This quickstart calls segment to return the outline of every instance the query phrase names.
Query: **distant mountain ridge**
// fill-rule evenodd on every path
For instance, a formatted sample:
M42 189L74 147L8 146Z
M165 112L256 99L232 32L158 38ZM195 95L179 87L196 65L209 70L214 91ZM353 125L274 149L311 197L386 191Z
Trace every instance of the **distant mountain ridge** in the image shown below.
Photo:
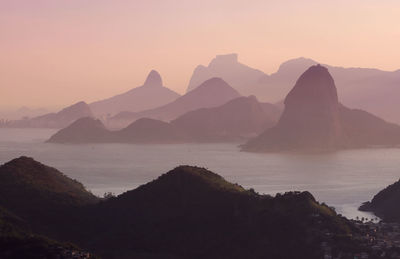
M257 135L264 130L275 125L279 118L281 110L273 105L266 103L259 103L253 95L252 97L240 97L232 100L220 106L211 108L202 108L186 113L169 123L163 121L147 118L142 118L135 121L126 127L120 130L107 130L103 123L99 120L91 118L84 118L80 119L53 135L48 141L54 143L108 143L112 142L127 143L160 144L198 142L225 142L240 141Z
M0 127L17 128L61 128L65 127L70 124L74 121L80 118L85 117L92 117L94 116L88 104L82 101L65 108L60 111L56 113L50 113L35 117L26 119L6 121L2 123L0 123Z
M200 65L196 67L190 80L189 84L187 88L187 92L190 92L203 82L210 78L216 77L220 77L237 90L240 94L245 95L250 95L255 93L248 88L257 84L260 78L261 78L267 75L259 70L251 68L243 64L238 62L238 54L228 54L226 55L218 55L211 61L207 67Z
M285 109L277 125L258 136L244 145L243 149L249 151L259 151L263 152L311 150L333 150L345 148L355 148L377 146L387 146L400 145L400 126L389 123L373 115L363 111L349 109L339 103L336 87L334 81L327 68L320 65L315 65L306 70L299 78L294 86L285 99Z
M90 106L93 111L97 116L113 115L124 111L135 112L155 108L171 102L181 96L177 93L164 86L160 74L153 69L148 75L143 85L132 89L124 93L102 100L91 103Z
M171 122L173 124L189 133L196 141L204 142L223 141L237 141L250 138L257 135L266 129L275 125L279 119L281 112L279 108L271 104L265 103L260 103L254 95L249 97L240 97L232 100L221 106L212 108L203 108L189 112L179 117Z
M136 113L130 112L123 112L112 117L107 121L107 125L111 128L121 128L125 127L134 121L140 118L150 118L168 122L182 115L187 112L202 108L207 108L219 106L231 100L240 96L240 94L222 79L218 78L212 78L205 81L193 91L190 92L165 105L149 110Z
M188 91L194 90L195 86L194 82L204 81L211 77L220 77L225 80L241 93L248 95L254 95L262 101L273 103L281 101L295 83L297 79L308 67L318 64L320 62L305 58L298 58L289 60L281 64L278 71L269 75L258 70L239 63L236 54L219 55L212 61L208 67L200 66L194 70L188 86ZM340 94L340 98L343 104L352 107L365 110L385 119L392 122L400 123L400 117L397 112L400 108L400 102L397 101L400 97L400 70L390 72L377 69L363 68L346 68L321 64L327 67L334 78ZM218 66L211 65L218 62Z

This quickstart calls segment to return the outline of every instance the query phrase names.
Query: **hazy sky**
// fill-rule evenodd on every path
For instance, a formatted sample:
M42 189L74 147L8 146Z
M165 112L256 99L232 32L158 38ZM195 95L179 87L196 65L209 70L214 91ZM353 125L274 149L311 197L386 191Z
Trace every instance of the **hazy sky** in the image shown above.
M188 0L184 1L172 0L28 0L0 0L0 108L26 105L36 107L67 105L80 100L93 101L116 94L142 84L149 70L156 69L161 73L165 85L181 93L185 91L193 69L199 64L207 64L217 54L238 53L241 62L269 73L275 72L280 63L288 59L302 56L333 65L381 68L387 70L400 69L400 0L394 0L278 0L274 1L264 0Z

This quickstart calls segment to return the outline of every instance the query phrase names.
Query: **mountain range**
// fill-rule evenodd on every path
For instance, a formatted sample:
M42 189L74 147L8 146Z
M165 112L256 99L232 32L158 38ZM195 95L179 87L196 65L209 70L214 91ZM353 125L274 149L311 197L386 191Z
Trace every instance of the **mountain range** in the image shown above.
M299 76L309 67L320 63L311 59L303 58L291 59L281 64L278 71L269 75L257 69L251 68L239 62L236 54L220 55L213 59L207 67L199 65L194 71L187 89L188 92L196 88L196 83L206 80L211 77L220 77L235 88L241 93L247 95L254 95L262 101L274 103L281 101L294 84ZM400 94L400 70L391 72L367 68L346 68L322 64L327 67L334 78L340 94L340 98L343 104L351 107L368 111L388 121L393 122L400 123L400 117L397 112L400 108L400 102L398 102Z
M171 102L177 99L180 95L164 86L160 75L156 70L152 70L147 77L143 85L132 89L124 93L102 100L91 103L90 106L96 116L99 117L110 115L111 116L123 111L130 112L136 112L155 108Z
M21 228L22 234L33 237L43 235L53 240L59 249L64 250L63 246L57 244L58 240L72 243L103 258L298 258L298 254L305 258L321 258L323 254L321 242L328 244L335 252L343 254L366 250L356 238L352 240L352 234L357 232L352 223L336 213L326 205L318 203L309 192L293 192L271 196L258 194L252 190L247 190L237 184L230 183L220 176L206 169L192 166L180 166L162 175L153 181L118 196L105 199L94 198L92 194L84 189L80 183L71 179L54 169L27 157L21 157L0 166L0 177L6 181L0 181L1 198L0 204L0 226L18 229L18 223L11 214L22 219L28 228L33 227L33 233ZM24 243L14 243L13 258L21 258L27 247L35 247L35 240L24 237ZM8 232L0 232L0 246L3 240L14 240L15 235ZM45 252L52 248L47 246Z
M203 108L189 112L172 121L171 123L181 129L189 133L195 141L200 142L236 141L238 141L256 136L266 129L275 125L279 119L282 111L277 107L268 103L260 103L254 95L247 97L240 97L232 100L220 106L211 108Z
M278 123L275 127L268 129L259 136L251 140L243 146L243 150L252 151L287 151L310 150L333 150L345 148L359 148L375 146L391 146L400 144L400 126L394 124L388 123L377 117L364 111L347 108L339 102L337 91L334 80L327 68L320 65L315 65L306 70L299 78L293 88L285 98L285 108L281 117Z
M231 100L240 96L240 94L223 80L219 78L212 78L207 80L197 87L195 90L188 93L167 104L154 109L147 110L140 112L122 112L114 116L107 120L107 126L111 128L121 128L125 127L134 121L141 118L151 118L168 122L188 112L201 108L207 108L219 106Z
M259 70L248 67L248 66L238 62L238 54L228 54L226 55L218 55L211 61L207 67L202 65L198 65L195 69L192 76L191 76L189 84L187 88L187 93L194 89L209 78L218 77L222 78L224 80L234 88L242 95L250 95L254 94L252 87L258 85L261 79L267 75Z
M279 118L281 110L271 104L265 103L261 103L253 96L249 97L239 97L228 102L220 106L211 108L202 108L186 113L169 123L163 121L147 118L142 118L135 121L123 129L113 131L106 129L105 125L99 120L89 117L80 119L63 129L54 134L48 141L52 143L106 143L111 142L132 143L155 144L198 142L223 142L240 141L257 135L266 129L275 125Z
M137 119L147 117L168 122L187 112L202 108L208 108L218 106L241 95L247 96L254 95L262 102L266 102L280 104L285 95L295 83L298 77L309 67L319 63L313 60L304 58L292 59L281 64L278 71L269 75L239 62L237 54L230 54L226 55L219 55L211 61L208 66L199 65L194 71L189 83L186 94L182 96L163 86L160 74L154 70L150 72L142 86L134 88L124 93L102 100L91 103L87 108L87 103L81 102L64 109L68 111L74 108L80 108L74 115L63 116L64 112L46 114L39 116L17 120L0 120L0 127L32 127L63 128L75 120L87 116L95 116L103 120L108 128L119 129L127 126ZM400 108L400 103L397 99L400 95L400 70L389 72L376 69L358 68L347 68L324 65L335 79L336 86L339 91L339 97L343 105L367 111L389 122L400 123L400 118L397 112ZM204 89L196 92L197 88L207 88L208 84L208 91ZM227 85L232 88L228 93Z
M63 128L69 125L73 122L80 118L85 117L92 117L94 116L88 104L82 101L65 108L56 113L48 113L40 116L18 120L0 121L0 127L17 128Z

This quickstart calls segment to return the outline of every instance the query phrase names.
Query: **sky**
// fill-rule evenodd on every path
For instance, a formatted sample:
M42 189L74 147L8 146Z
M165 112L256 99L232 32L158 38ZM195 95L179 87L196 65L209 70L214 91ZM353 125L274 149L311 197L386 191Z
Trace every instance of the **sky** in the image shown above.
M130 0L24 0L0 0L0 108L36 107L62 107L82 100L90 102L111 96L141 85L152 68L161 73L165 86L184 94L194 68L200 64L207 65L216 54L238 53L240 62L270 74L276 71L281 63L291 58L306 57L327 64L348 67L371 67L387 70L400 70L400 0L209 0Z

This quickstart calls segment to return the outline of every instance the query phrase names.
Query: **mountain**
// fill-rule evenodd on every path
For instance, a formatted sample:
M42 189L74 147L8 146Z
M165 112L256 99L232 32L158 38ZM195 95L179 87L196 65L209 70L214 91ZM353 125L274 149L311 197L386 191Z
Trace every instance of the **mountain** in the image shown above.
M125 143L141 143L152 144L181 143L185 142L190 141L190 137L183 131L179 128L172 124L165 122L157 120L146 118L142 118L130 124L128 127L116 132L115 133L117 141Z
M262 100L267 100L271 102L277 102L283 99L285 95L289 92L298 79L303 73L306 70L310 67L319 64L315 61L310 59L304 58L298 58L296 59L292 59L282 63L279 67L277 72L271 74L260 79L259 83L254 90L254 94Z
M226 55L218 55L211 61L207 67L202 65L197 66L194 71L187 88L187 92L193 90L203 82L211 78L215 77L219 77L221 78L243 95L249 95L253 94L251 87L257 85L259 80L267 75L261 71L256 69L251 68L243 64L238 62L238 54L228 54Z
M350 224L325 205L318 204L309 192L280 194L274 198L247 190L236 184L230 183L220 176L203 168L188 166L180 166L162 175L158 179L97 205L92 213L99 216L89 224L89 229L95 229L94 233L87 233L88 236L97 236L90 243L92 249L105 258L258 258L298 258L298 254L305 258L322 258L320 244L326 238L325 230L333 236L345 236L351 232ZM100 232L96 226L105 226Z
M68 217L74 209L87 205L96 203L99 199L89 192L85 190L84 186L80 183L67 177L56 169L42 164L29 157L20 157L0 166L0 206L10 211L21 219L29 223L31 228L36 232L52 236L57 236L51 227L52 224L60 224L63 226L68 226L64 220L72 219Z
M326 205L318 203L309 192L290 192L273 196L257 194L254 190L247 190L237 184L232 184L220 176L206 169L192 166L180 166L137 188L115 197L100 200L86 191L81 184L66 177L56 170L26 157L21 157L0 166L0 258L88 258L88 254L72 245L67 245L54 240L69 241L103 258L307 258L322 258L326 249L332 250L333 255L341 254L346 258L353 258L355 253L362 251L370 251L368 242L361 243L363 234L353 223L338 215ZM48 233L53 240L43 237L43 233Z
M44 235L48 235L68 241L70 236L62 234L66 229L76 231L77 227L70 223L77 219L83 206L90 206L98 202L98 198L85 190L82 184L65 176L57 170L42 164L28 157L20 157L0 166L0 258L83 258L93 258L89 253L70 243L59 242Z
M160 75L156 70L152 70L147 77L143 85L132 89L127 92L120 94L110 98L91 103L90 106L93 111L97 116L110 115L114 115L120 112L125 111L135 112L155 108L171 102L178 98L180 95L173 91L163 86L163 83Z
M304 72L300 77L285 99L285 109L277 125L273 128L269 129L259 136L245 145L244 148L249 150L268 149L272 150L287 149L303 149L314 148L331 149L336 147L341 144L343 136L339 115L339 105L338 98L334 81L327 69L319 65L310 67L306 72Z
M368 68L347 68L328 65L324 64L328 69L334 78L340 94L341 102L345 105L365 110L381 117L388 121L400 123L400 117L396 111L400 108L400 104L397 100L400 95L400 70L392 72ZM271 96L274 101L281 97L288 91L300 74L310 66L319 63L313 60L302 58L287 61L282 64L278 71L269 77L265 77L258 90L255 94L262 100L266 99L272 101Z
M398 181L388 186L373 197L373 199L369 202L365 202L360 208L360 210L373 212L373 213L381 218L386 221L393 222L400 222L400 209L398 205L400 202L400 181Z
M319 150L331 150L343 148L353 148L366 147L378 145L396 145L400 144L400 126L388 123L381 119L364 111L349 109L339 103L336 87L334 81L327 68L320 65L311 66L311 67L303 73L285 99L285 109L277 125L272 128L267 130L258 137L250 141L242 147L244 150L253 151L272 151Z
M89 253L82 250L71 244L62 243L34 233L30 230L26 223L8 211L0 207L0 258L5 259L23 258L25 259L48 258L69 258L66 256L74 254L76 259L93 258Z
M224 142L237 141L256 136L264 130L275 125L280 115L281 110L272 104L265 103L261 103L253 96L249 97L240 97L232 100L227 103L217 107L211 108L202 108L186 113L170 123L148 118L142 118L135 121L126 127L120 130L108 131L101 121L91 118L82 118L54 134L48 141L54 143L106 143L110 142L129 143L156 144L197 142Z
M236 55L224 55L216 57L210 64L209 67L199 66L195 70L193 74L188 87L188 92L196 87L195 82L213 77L220 77L225 80L241 93L245 95L254 95L262 101L274 103L281 101L291 88L302 73L308 68L313 65L319 64L319 62L305 58L298 58L289 60L281 64L277 72L267 75L255 69L249 69L254 71L253 73L247 72L246 66L238 63ZM400 109L400 103L398 99L400 95L400 70L391 72L368 68L347 68L323 64L330 72L335 79L336 84L340 93L341 102L345 105L368 111L391 122L400 123L400 117L397 111ZM219 65L210 65L215 63Z
M231 100L240 96L239 93L223 80L219 78L211 78L203 83L194 90L189 92L170 103L157 108L136 113L131 113L123 112L107 120L107 125L111 128L121 128L125 127L134 121L140 118L150 118L168 122L182 115L187 112L202 108L207 108L219 106Z
M77 120L70 125L60 130L53 135L51 137L47 142L52 143L73 143L77 144L82 143L94 143L111 142L113 141L113 137L109 130L107 130L103 123L100 120L89 117L85 117Z
M374 115L359 109L350 109L342 105L341 105L339 109L342 126L343 131L350 143L350 147L395 147L400 145L400 125L389 123Z
M253 96L248 97L240 97L232 100L227 103L217 107L211 108L204 108L189 112L172 121L171 124L175 125L189 133L196 141L207 142L241 140L242 139L256 136L266 129L275 125L279 118L281 111L274 105L266 103L261 103Z
M93 115L91 110L89 106L84 102L79 102L75 104L65 108L60 111L56 113L50 113L37 117L24 119L20 120L8 121L1 125L0 127L28 128L63 128L67 126L76 120L83 117L92 117Z
M392 72L368 68L347 68L328 65L324 64L328 69L334 78L340 94L341 102L345 105L368 111L383 118L388 121L400 123L400 117L396 111L400 108L399 102L397 101L400 95L400 70ZM318 63L314 60L302 58L288 60L282 64L277 72L267 77L265 77L255 93L261 100L276 101L287 93L300 74L309 67Z
M24 106L17 109L10 109L0 110L0 118L4 120L17 120L27 118L37 117L41 115L43 115L49 113L49 110L45 108L31 108Z
M52 143L71 143L75 144L90 143L125 143L148 144L161 144L190 142L191 138L185 132L174 125L162 121L146 118L142 118L130 124L130 125L123 129L115 131L107 130L102 122L98 120L88 117L80 119L63 129L54 134L47 142Z

